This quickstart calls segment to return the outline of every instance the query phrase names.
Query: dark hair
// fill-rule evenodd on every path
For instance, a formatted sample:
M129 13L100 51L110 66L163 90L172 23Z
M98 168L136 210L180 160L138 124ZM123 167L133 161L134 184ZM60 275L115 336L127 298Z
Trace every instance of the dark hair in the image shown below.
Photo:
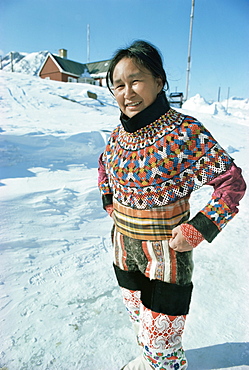
M162 59L161 55L159 51L156 47L149 43L141 40L137 40L131 44L128 48L122 49L117 50L110 64L107 74L106 78L106 82L108 89L112 92L111 86L113 83L113 73L116 66L122 58L130 58L135 59L136 62L150 71L155 78L161 78L164 87L166 84L166 90L169 88L168 83L165 71L164 71Z

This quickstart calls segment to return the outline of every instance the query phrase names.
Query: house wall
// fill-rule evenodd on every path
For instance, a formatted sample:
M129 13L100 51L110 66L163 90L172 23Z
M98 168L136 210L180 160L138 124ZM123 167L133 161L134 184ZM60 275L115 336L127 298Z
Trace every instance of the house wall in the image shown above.
M40 73L40 77L44 79L47 78L51 79L52 80L60 81L64 82L68 82L68 77L76 78L74 77L76 76L64 73L61 73L59 69L52 59L49 56L48 58Z
M105 86L106 88L106 79L102 77L94 77L94 84L101 87Z
M69 74L61 73L61 80L60 81L64 82L68 82L68 77L73 77L71 78L75 79L75 76Z
M50 78L51 80L62 81L62 74L59 70L59 68L58 68L50 57L48 57L48 58L40 73L40 77L43 78Z

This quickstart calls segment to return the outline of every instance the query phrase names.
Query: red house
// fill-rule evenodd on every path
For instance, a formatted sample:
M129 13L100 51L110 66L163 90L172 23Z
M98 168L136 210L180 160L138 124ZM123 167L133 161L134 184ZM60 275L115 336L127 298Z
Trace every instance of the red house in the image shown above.
M109 66L110 60L96 62L83 64L67 59L67 50L63 49L59 49L59 56L49 53L41 67L38 75L42 78L65 82L85 82L103 86L105 77Z

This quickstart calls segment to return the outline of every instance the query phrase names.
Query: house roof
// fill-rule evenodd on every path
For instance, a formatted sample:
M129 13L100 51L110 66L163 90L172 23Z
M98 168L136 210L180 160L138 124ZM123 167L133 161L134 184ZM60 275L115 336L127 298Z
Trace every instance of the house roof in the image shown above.
M108 70L111 60L105 60L103 61L87 63L86 64L88 68L90 74L94 74L94 75L102 73L106 73Z
M67 73L73 75L77 77L79 77L86 72L90 72L89 73L92 77L95 76L102 76L102 74L105 78L105 75L108 70L111 60L107 60L95 62L87 63L85 64L77 62L64 58L58 56L53 54L49 53L46 58L40 69L39 73L39 75L42 70L48 58L51 57L57 65L61 72Z
M69 60L65 58L62 58L58 56L53 54L53 57L64 72L65 72L80 76L81 75L86 71L84 70L88 70L88 68L86 64L84 64Z

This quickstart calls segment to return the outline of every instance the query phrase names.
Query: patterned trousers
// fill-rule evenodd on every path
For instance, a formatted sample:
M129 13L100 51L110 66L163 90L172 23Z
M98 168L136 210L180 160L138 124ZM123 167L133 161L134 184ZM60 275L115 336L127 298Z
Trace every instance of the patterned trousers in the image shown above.
M153 312L142 304L140 297L141 293L140 291L132 291L121 287L124 303L129 314L132 322L138 329L136 333L138 342L143 348L143 353L149 364L155 369L165 370L172 369L187 369L187 362L184 351L182 347L181 339L185 323L186 315L174 316Z
M143 352L144 356L153 369L163 370L176 369L187 369L187 362L184 351L182 347L182 337L187 313L188 313L192 290L192 285L191 280L193 267L192 256L192 252L178 253L170 249L166 240L156 242L142 241L129 238L114 231L113 239L114 249L114 267L117 278L122 291L123 300L132 322L137 329L137 334L138 343L143 347Z

